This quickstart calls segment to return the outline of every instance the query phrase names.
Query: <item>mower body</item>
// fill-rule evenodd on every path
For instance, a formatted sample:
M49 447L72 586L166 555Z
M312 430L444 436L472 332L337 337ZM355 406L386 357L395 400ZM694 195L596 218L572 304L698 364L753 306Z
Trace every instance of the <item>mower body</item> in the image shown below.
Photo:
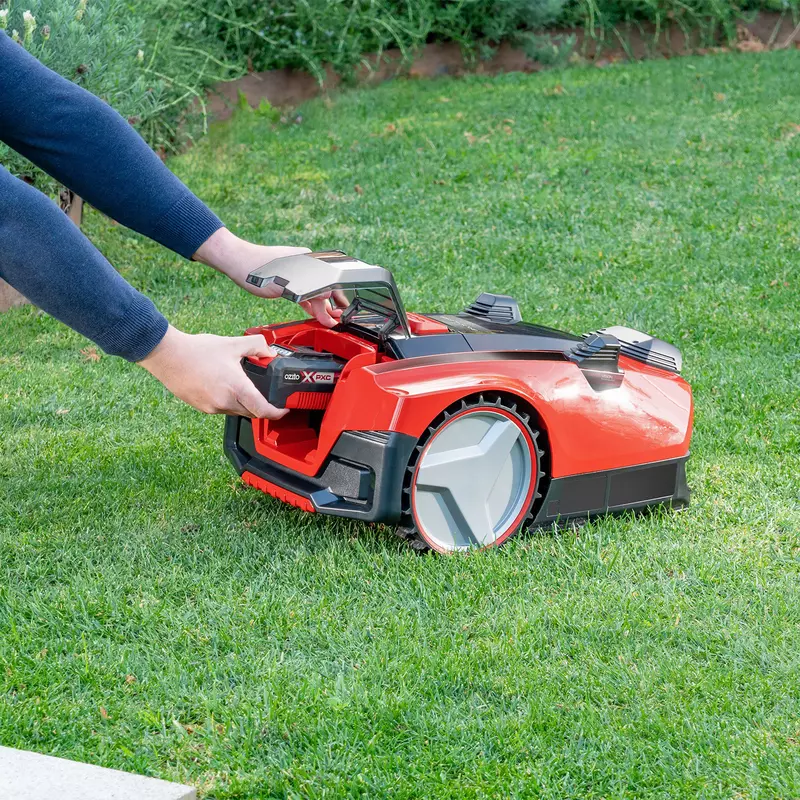
M246 333L263 335L278 355L244 360L244 370L271 403L292 409L280 421L227 417L224 449L246 483L299 509L395 525L415 547L447 551L499 544L524 525L546 526L575 519L663 504L682 506L690 500L685 471L692 429L693 410L691 388L680 375L681 355L673 346L626 327L604 328L582 337L522 321L514 299L486 293L457 315L405 313L390 273L334 251L276 260L251 275L252 283L272 282L284 287L284 296L301 301L328 291L346 308L338 327L329 330L313 320L250 328Z

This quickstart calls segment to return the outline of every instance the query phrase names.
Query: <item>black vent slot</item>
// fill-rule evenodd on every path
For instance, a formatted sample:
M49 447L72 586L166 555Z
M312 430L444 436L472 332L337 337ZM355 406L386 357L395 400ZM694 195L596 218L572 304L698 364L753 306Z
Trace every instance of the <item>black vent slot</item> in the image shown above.
M682 366L682 356L678 348L668 343L632 329L620 326L601 329L600 334L614 336L620 343L620 351L626 356L651 366L675 373L680 373Z
M596 391L618 388L622 383L624 375L617 364L620 350L620 342L613 336L608 334L592 333L584 336L583 340L575 346L567 353L567 357L578 365L591 387Z
M353 437L375 442L384 445L388 443L390 435L390 432L386 431L349 431L348 433Z
M576 363L583 369L595 370L611 372L618 372L618 358L620 350L620 342L613 336L607 334L594 333L586 335L582 341L572 348L568 358Z
M515 299L509 296L487 293L482 293L473 303L461 312L461 316L468 315L500 324L509 325L521 322L522 318L518 303Z

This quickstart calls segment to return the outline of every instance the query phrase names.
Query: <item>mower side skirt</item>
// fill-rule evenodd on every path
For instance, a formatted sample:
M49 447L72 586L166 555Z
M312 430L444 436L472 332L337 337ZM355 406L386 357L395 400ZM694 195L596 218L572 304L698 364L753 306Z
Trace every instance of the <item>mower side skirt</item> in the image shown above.
M556 478L551 480L532 525L536 527L558 524L573 519L586 519L608 514L616 514L631 510L641 510L651 506L668 505L674 508L681 508L688 505L690 496L685 467L688 455L683 457L605 471L581 474Z
M261 488L253 476L278 490L269 494L280 497L281 490L311 505L306 510L359 519L366 522L397 523L400 518L404 471L416 442L413 436L395 432L363 431L343 431L317 476L309 477L260 456L255 449L251 420L228 415L225 426L225 451L239 474L245 475L247 482ZM549 481L532 526L538 527L662 505L680 508L688 505L690 496L685 469L688 454L684 457L603 471L554 478ZM305 508L303 502L292 502L299 507Z
M227 416L225 426L225 452L239 474L248 473L291 494L308 500L317 512L359 519L366 522L394 523L400 519L402 487L404 471L416 442L414 437L397 432L343 431L317 475L312 478L264 458L256 452L251 421L243 417Z

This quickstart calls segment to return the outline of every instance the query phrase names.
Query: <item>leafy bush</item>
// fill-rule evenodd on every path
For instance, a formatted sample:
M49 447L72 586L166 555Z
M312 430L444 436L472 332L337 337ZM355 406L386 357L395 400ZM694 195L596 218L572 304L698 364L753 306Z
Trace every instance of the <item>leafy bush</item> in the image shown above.
M659 29L674 22L686 32L696 31L703 35L708 44L734 41L736 36L736 22L748 13L759 10L780 11L796 14L800 8L799 0L569 0L562 15L563 24L578 25L587 29L590 35L613 28L621 23L644 21L653 22Z
M587 28L590 33L611 28L618 24L642 20L655 23L659 27L674 22L686 31L693 30L705 31L714 36L721 32L731 38L735 36L735 22L742 14L742 4L736 0L572 0L564 14L564 21L568 24L575 24Z
M123 112L132 115L142 112L154 104L142 68L145 46L141 21L130 15L120 0L36 0L25 0L24 5L11 5L5 25L12 35L47 66L85 87Z
M522 31L528 31L544 27L558 19L566 0L471 0L471 2L441 3L430 3L436 18L435 31L439 38L461 42L469 46L474 43L496 44L505 39L514 38Z
M429 40L455 41L470 49L499 42L520 32L550 24L558 18L566 0L460 0L456 2L429 0L276 0L257 4L249 0L211 0L203 5L189 0L161 0L161 13L184 21L176 31L183 42L202 43L203 48L213 51L220 47L230 61L258 70L289 67L305 69L322 79L324 63L345 75L361 62L364 53L381 52L388 48L398 48L405 54Z
M553 25L577 25L587 28L590 36L603 37L603 32L622 22L650 21L660 28L674 21L687 31L700 29L706 40L735 39L737 21L748 9L765 8L797 11L800 0L264 0L210 0L201 4L191 0L151 0L159 18L181 20L173 30L182 47L191 45L236 68L262 70L286 67L306 69L322 80L326 63L346 77L361 62L364 53L379 53L388 48L398 48L406 55L427 41L456 41L472 55L487 56L500 41L509 40L523 47L533 57L546 62L558 62L572 46L568 39L555 42L541 30Z
M157 111L161 94L161 85L149 83L143 67L145 46L142 23L128 14L121 0L59 0L25 0L24 6L14 5L3 10L0 25L17 41L50 68L81 85L108 102L134 123ZM0 161L16 173L41 183L42 179L29 163L6 148L0 151Z

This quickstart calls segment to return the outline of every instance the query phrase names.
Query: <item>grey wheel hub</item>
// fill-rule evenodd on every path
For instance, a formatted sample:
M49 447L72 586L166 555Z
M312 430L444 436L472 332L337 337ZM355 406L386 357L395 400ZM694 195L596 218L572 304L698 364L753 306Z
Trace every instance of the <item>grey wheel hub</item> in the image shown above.
M441 550L456 550L475 546L484 547L493 544L510 530L526 508L529 499L534 466L532 449L521 425L516 419L493 409L480 408L456 416L439 428L422 451L412 485L412 509L419 532L435 547Z

